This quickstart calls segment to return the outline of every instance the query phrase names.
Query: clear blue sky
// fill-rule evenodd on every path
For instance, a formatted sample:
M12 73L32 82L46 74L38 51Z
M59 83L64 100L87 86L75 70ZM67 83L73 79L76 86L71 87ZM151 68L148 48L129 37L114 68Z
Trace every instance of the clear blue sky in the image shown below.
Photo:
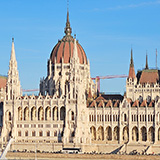
M155 67L156 58L155 53L156 47L158 51L158 67L160 67L160 0L101 0L70 0L69 7L71 27L73 31L73 35L76 33L78 41L83 47L91 64L91 76L93 77L98 76L128 74L130 59L130 51L132 45L135 68L136 71L143 68L145 64L145 60L146 50L147 50L149 61L149 67ZM15 37L15 47L21 84L22 88L25 89L39 88L39 82L41 77L46 76L47 66L47 60L53 47L63 36L66 19L67 5L67 0L0 0L0 73L6 75L8 70L11 48L11 38ZM114 79L110 80L101 80L101 91L109 93L113 92L122 93L125 91L125 79Z

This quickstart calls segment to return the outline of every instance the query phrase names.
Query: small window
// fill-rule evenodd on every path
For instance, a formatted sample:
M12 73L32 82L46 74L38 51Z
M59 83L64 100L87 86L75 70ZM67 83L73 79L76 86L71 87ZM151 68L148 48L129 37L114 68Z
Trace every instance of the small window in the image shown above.
M49 138L50 134L50 131L47 131L47 135Z
M28 131L26 131L25 134L25 136L28 136Z
M39 133L39 136L43 136L43 132L41 130Z
M36 136L36 132L34 131L32 131L32 136Z
M21 136L21 131L18 131L18 136Z
M54 135L56 138L57 134L57 131L54 131Z
M128 115L124 114L124 119L125 123L127 120L127 116Z

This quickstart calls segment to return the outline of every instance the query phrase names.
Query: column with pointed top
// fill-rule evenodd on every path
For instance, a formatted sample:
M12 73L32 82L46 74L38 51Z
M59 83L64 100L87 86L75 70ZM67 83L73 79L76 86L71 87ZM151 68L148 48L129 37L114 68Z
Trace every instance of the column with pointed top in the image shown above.
M145 69L149 69L148 64L148 56L146 52L146 62Z
M21 95L21 89L20 84L19 75L17 67L17 63L15 53L14 42L14 38L12 38L12 44L11 55L9 65L8 77L7 84L6 99L11 100L12 100L18 96Z

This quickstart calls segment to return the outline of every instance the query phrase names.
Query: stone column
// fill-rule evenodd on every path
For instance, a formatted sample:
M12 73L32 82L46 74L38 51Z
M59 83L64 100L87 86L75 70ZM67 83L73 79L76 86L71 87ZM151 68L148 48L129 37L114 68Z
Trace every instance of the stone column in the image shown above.
M133 141L132 140L132 123L131 119L132 121L131 116L131 108L129 104L128 117L128 122L129 136L129 142Z
M122 142L122 128L121 115L121 108L122 104L120 104L119 109L119 144L123 143Z
M155 103L154 110L154 120L153 118L154 122L153 123L155 127L155 134L154 132L155 136L155 140L154 143L157 143L158 141L158 118L157 114L158 116L157 111L157 103Z

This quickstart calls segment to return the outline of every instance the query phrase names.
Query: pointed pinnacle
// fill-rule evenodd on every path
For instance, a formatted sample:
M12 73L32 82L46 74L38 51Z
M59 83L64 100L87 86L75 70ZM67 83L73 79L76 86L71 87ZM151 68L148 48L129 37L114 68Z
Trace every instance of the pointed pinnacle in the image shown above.
M146 62L145 69L149 69L148 64L148 56L146 52Z
M65 30L65 34L67 35L71 35L72 31L71 26L70 28L69 15L69 11L67 9L67 20Z
M11 59L9 60L14 60L15 61L16 60L15 53L14 42L14 38L12 38L12 42L11 55Z
M131 58L130 63L130 67L134 67L133 57L132 50L131 48Z

